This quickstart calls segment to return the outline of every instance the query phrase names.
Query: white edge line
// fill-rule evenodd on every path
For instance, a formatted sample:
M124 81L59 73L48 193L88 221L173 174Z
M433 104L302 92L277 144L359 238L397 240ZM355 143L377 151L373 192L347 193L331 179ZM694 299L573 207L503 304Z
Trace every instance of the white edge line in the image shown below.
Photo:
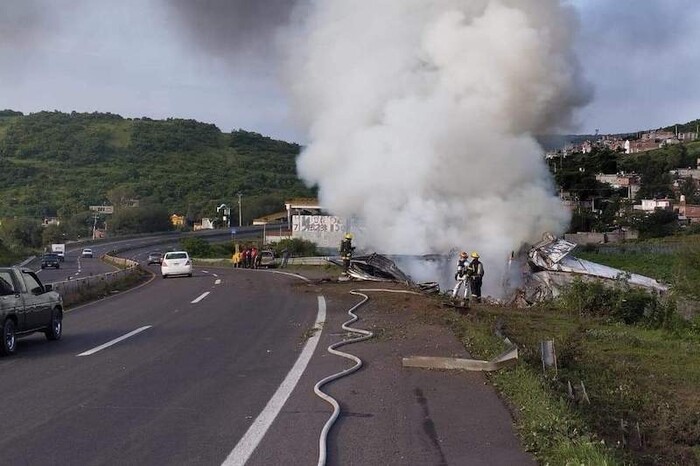
M326 317L326 306L325 297L318 295L318 312L314 328L317 330L307 341L296 362L263 410L258 416L248 430L222 464L222 466L241 466L246 463L263 438L281 410L297 384L308 364L320 339Z
M119 342L137 334L143 331L152 327L152 326L148 325L137 329L124 335L92 349L79 354L76 356L88 356L96 353Z
M210 294L210 292L208 291L203 293L192 301L191 300L191 304L196 304L203 300L204 298Z

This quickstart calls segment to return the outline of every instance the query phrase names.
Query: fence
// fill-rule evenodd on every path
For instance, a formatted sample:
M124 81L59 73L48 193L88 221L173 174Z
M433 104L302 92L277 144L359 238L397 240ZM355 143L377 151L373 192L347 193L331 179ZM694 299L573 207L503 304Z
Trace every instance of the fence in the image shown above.
M120 270L90 276L52 283L53 289L61 294L65 305L68 306L81 302L89 298L94 297L105 296L114 291L114 284L126 278L133 277L137 277L140 273L138 266L138 262L123 258L105 255L101 258L106 262L110 263L120 268Z

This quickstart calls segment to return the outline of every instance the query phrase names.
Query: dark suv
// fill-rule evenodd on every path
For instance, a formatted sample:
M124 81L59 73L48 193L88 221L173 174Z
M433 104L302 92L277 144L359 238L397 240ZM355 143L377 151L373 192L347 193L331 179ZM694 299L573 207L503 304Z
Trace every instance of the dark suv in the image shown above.
M155 251L151 252L148 256L147 263L148 265L155 264L162 264L163 257L163 253Z
M60 266L60 257L56 254L50 253L48 254L44 254L41 259L41 269L44 269L48 267L54 267L59 270Z

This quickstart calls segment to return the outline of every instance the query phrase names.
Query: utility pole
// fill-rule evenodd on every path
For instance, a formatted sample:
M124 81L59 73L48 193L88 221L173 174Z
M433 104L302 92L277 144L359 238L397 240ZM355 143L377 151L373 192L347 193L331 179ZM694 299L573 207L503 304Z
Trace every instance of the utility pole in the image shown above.
M96 227L98 218L98 214L96 213L95 212L94 217L92 232L92 238L93 240L96 239Z
M242 220L241 203L242 193L240 192L237 193L238 199L238 204L239 222L239 227L243 226L242 225Z

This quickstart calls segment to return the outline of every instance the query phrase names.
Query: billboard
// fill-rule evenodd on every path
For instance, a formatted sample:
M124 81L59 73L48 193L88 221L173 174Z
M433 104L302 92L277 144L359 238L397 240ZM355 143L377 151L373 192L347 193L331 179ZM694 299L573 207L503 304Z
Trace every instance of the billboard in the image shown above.
M346 231L347 223L343 217L326 215L294 215L292 218L292 238L298 238L316 243L319 248L333 248L337 249L343 236Z
M114 208L115 207L111 206L99 205L101 206L89 206L89 209L92 211L103 214L113 214L114 212Z

